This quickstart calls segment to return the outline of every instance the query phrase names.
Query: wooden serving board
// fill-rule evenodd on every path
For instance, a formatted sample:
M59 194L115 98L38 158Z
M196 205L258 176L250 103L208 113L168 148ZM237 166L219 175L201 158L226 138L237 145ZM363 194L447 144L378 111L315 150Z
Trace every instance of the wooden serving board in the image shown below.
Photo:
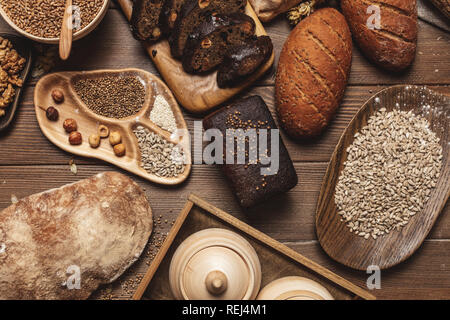
M237 233L245 238L256 251L260 261L262 270L262 279L261 288L274 280L287 276L299 276L311 279L326 287L335 299L376 299L373 295L330 271L250 226L196 196L191 194L184 208L179 215L161 248L143 278L132 299L141 299L166 300L174 299L170 288L169 277L170 262L175 251L184 240L194 233L204 229L213 228L225 228Z
M0 118L0 132L6 129L11 123L14 117L19 105L19 103L23 89L22 89L31 70L32 65L33 55L32 47L29 41L21 37L15 35L2 33L1 32L0 36L11 41L13 47L19 54L21 56L26 59L25 66L21 72L20 77L24 83L22 87L16 88L15 92L15 96L13 101L8 107L0 109L5 111L5 115Z
M100 70L88 72L65 72L49 74L41 79L36 85L34 93L35 110L37 119L42 132L55 145L68 152L76 155L100 159L110 163L155 183L169 185L174 185L182 182L190 175L191 165L190 144L188 138L182 138L179 143L182 147L188 162L185 166L185 171L179 176L170 178L157 176L149 173L140 166L141 155L136 137L132 130L140 125L174 143L178 143L171 137L171 133L160 128L149 119L156 95L162 95L170 105L176 121L178 129L187 129L186 123L175 99L169 89L160 79L148 72L137 69L123 69L121 70ZM96 114L87 107L76 94L72 84L74 80L80 78L93 78L112 75L121 76L137 76L144 85L146 90L145 102L142 108L136 115L121 119L108 118ZM110 131L119 131L122 137L122 142L126 147L126 155L118 158L114 153L108 139L102 139L100 147L96 149L91 148L88 142L88 137L92 134L97 133L100 124L106 125ZM78 130L83 136L83 144L78 146L69 145L68 136L63 127L64 120L69 118L76 119L78 126ZM48 120L45 113L41 108L46 108L53 105L59 112L59 121L53 122ZM52 90L57 88L64 92L65 100L62 104L55 104L51 96Z
M234 88L222 89L218 87L216 79L217 72L202 76L188 74L184 72L181 62L172 58L170 51L170 47L167 40L163 40L153 44L144 43L145 48L151 58L162 76L175 95L180 104L189 111L195 113L205 113L229 99L249 86L270 69L274 61L274 52L268 61L254 74L242 84ZM246 14L253 18L256 24L256 34L259 36L267 34L263 26L256 15L251 5L248 3L246 9ZM118 0L119 3L127 19L130 20L132 12L132 0Z
M445 205L450 195L449 133L450 121L450 99L425 87L400 85L388 88L378 93L365 103L353 119L341 137L333 154L324 178L319 197L316 214L316 229L318 238L322 247L331 258L349 267L365 271L369 265L375 265L385 269L398 264L412 255L419 247L425 239ZM354 134L367 124L368 118L383 106L390 112L395 108L405 111L413 110L415 114L425 117L431 124L430 128L440 139L440 143L443 149L443 164L440 177L435 188L431 191L431 196L423 211L413 216L407 224L401 229L379 237L375 240L369 236L367 240L350 232L345 223L340 221L341 217L337 212L334 196L335 187L347 157L347 149L354 139ZM429 113L420 106L424 105L432 106Z

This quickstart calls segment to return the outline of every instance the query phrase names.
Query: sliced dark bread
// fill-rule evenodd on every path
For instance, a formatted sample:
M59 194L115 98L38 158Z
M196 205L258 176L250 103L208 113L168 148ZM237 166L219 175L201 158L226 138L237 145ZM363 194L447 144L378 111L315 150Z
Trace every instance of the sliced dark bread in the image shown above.
M232 87L239 85L241 83L251 75L255 73L271 56L273 51L273 45L269 36L262 36L250 40L244 44L230 47L218 72L217 77L218 86L221 88Z
M161 17L160 19L162 28L165 35L170 35L175 26L175 23L182 7L186 1L187 0L166 0L163 9L161 13Z
M208 18L211 14L229 14L237 12L244 12L247 0L187 0L183 5L177 17L174 28L169 40L173 57L177 58L181 58L183 54L188 37L193 33L194 29Z
M135 0L133 6L133 10L132 14L131 23L132 28L134 37L139 40L146 41L155 41L159 39L162 33L160 23L160 19L161 13L165 0Z
M228 47L236 45L241 45L254 36L255 30L255 23L252 18L243 13L238 12L227 15L211 15L195 29L188 39L183 56L183 67L186 72L195 74L208 72L214 69L222 63Z

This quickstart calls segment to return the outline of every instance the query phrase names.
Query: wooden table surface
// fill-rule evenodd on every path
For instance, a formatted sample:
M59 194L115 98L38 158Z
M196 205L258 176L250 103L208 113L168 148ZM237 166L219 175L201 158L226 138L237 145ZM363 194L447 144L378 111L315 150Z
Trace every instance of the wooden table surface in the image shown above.
M363 287L368 277L366 273L352 270L333 261L322 251L315 234L314 215L321 182L333 150L342 132L360 106L377 91L395 84L420 84L429 85L442 92L450 95L450 34L419 19L419 36L417 54L413 67L405 73L399 75L380 71L368 62L355 47L353 54L353 61L349 83L344 99L335 119L322 137L309 143L297 143L282 135L295 165L299 179L299 185L290 192L251 210L244 211L238 205L219 168L205 165L194 165L190 178L180 186L170 188L156 185L126 172L145 189L156 218L161 216L161 232L167 232L170 228L170 223L181 210L189 193L193 192L215 205L344 277ZM10 205L12 194L20 198L82 179L103 171L120 170L100 161L72 156L51 144L41 133L35 117L33 105L33 91L37 79L30 79L27 84L18 114L10 130L0 134L0 210ZM400 265L381 273L381 289L372 291L379 299L450 299L450 210L448 202L439 219L421 248L408 260ZM100 27L86 38L75 43L70 60L58 63L54 70L90 70L104 68L140 68L158 74L139 42L133 39L124 17L113 3ZM243 95L261 95L273 112L274 109L274 74L273 70ZM274 43L277 58L290 29L285 19L281 18L265 26ZM200 120L184 111L185 118L192 130L194 120ZM71 159L77 164L78 175L72 174L68 166ZM4 21L0 21L0 32L13 32ZM146 269L142 267L138 272L143 273Z

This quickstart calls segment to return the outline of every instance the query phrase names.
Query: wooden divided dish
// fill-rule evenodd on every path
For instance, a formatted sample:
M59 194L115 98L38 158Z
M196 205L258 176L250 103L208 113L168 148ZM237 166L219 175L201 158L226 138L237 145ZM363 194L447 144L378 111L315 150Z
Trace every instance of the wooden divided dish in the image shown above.
M222 283L228 283L230 288L236 288L236 283L242 283L247 289L247 294L243 299L254 298L256 292L273 281L288 276L294 276L303 277L314 281L324 287L334 299L376 299L373 295L309 259L196 196L191 194L184 208L181 212L142 280L132 299L170 300L175 298L171 285L183 283L185 287L190 287L193 279L198 279L192 283L200 284L202 277L208 285L208 277L203 276L210 271L219 270L228 275ZM230 264L222 264L223 258L230 256L222 254L229 248L235 248L231 252L246 252L238 259L226 259ZM230 268L231 261L240 262L246 271L239 275L241 268ZM198 290L204 290L204 285L200 285ZM174 291L178 292L178 284ZM202 295L203 299L209 295ZM233 253L231 256L240 256Z
M138 69L124 69L122 70L101 70L89 72L67 72L55 73L45 76L37 83L34 96L35 110L39 125L44 135L55 145L68 152L76 155L95 158L103 160L155 183L173 185L183 182L188 176L191 170L190 157L190 146L188 137L182 137L178 143L170 133L160 128L150 120L150 113L157 95L162 95L171 107L178 129L187 129L186 123L175 99L170 91L164 83L152 74ZM145 101L141 110L135 115L121 119L109 118L96 114L87 107L78 96L73 87L74 81L81 78L91 79L104 76L137 76L144 85L146 92ZM149 173L140 166L141 156L137 139L132 130L140 125L161 136L170 142L181 146L188 162L183 173L175 177L161 177ZM115 155L112 147L107 139L102 139L100 147L96 149L91 148L88 142L88 137L92 134L97 133L99 125L106 125L110 131L119 131L126 148L126 155L120 158ZM68 136L63 127L64 120L69 118L76 119L78 126L78 131L83 135L83 144L78 146L70 145L68 141ZM43 109L49 106L55 106L59 112L59 119L55 122L48 120ZM52 89L59 89L64 93L65 99L62 104L55 104L51 96Z
M366 103L362 107L355 116L342 136L333 154L323 181L319 197L316 215L316 227L317 235L322 247L331 258L347 266L361 270L366 270L368 266L375 265L383 269L391 267L403 261L412 255L419 247L425 239L446 203L450 193L450 174L449 153L450 99L425 87L400 85L385 89L374 96ZM354 134L366 125L369 117L382 107L390 111L397 109L408 111L412 110L414 114L420 115L428 120L430 124L430 128L440 140L443 151L443 165L436 187L432 189L430 197L423 210L411 218L407 224L398 231L392 231L388 234L380 236L375 240L371 237L367 240L350 232L345 223L340 221L341 217L337 212L334 195L337 182L347 157L347 149L354 139Z
M202 76L196 75L191 75L184 72L181 62L172 58L170 51L170 47L167 40L162 40L154 44L144 43L146 50L158 69L164 79L173 92L180 104L189 111L195 113L204 113L221 104L249 86L270 69L274 61L274 53L264 65L240 85L233 88L222 89L218 87L216 78L217 72ZM256 34L259 36L267 34L263 26L256 15L251 5L247 3L246 14L253 18L256 24ZM119 3L127 19L130 20L132 12L132 0L118 0Z

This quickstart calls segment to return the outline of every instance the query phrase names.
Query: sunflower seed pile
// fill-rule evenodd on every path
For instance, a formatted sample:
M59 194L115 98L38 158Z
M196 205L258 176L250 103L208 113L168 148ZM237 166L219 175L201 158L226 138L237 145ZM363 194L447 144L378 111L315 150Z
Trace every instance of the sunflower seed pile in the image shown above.
M389 112L382 108L368 120L368 124L360 132L355 134L354 142L347 148L348 156L335 189L335 200L341 220L345 222L350 231L367 239L371 237L375 239L394 230L398 230L407 224L410 218L422 210L430 196L431 191L436 185L442 165L442 148L439 144L439 139L429 128L429 124L427 120L410 112L396 110Z
M152 132L142 126L138 126L133 132L137 137L141 153L141 165L146 171L159 177L164 177L169 178L178 176L184 172L185 168L185 157L181 148L169 142L159 135Z

